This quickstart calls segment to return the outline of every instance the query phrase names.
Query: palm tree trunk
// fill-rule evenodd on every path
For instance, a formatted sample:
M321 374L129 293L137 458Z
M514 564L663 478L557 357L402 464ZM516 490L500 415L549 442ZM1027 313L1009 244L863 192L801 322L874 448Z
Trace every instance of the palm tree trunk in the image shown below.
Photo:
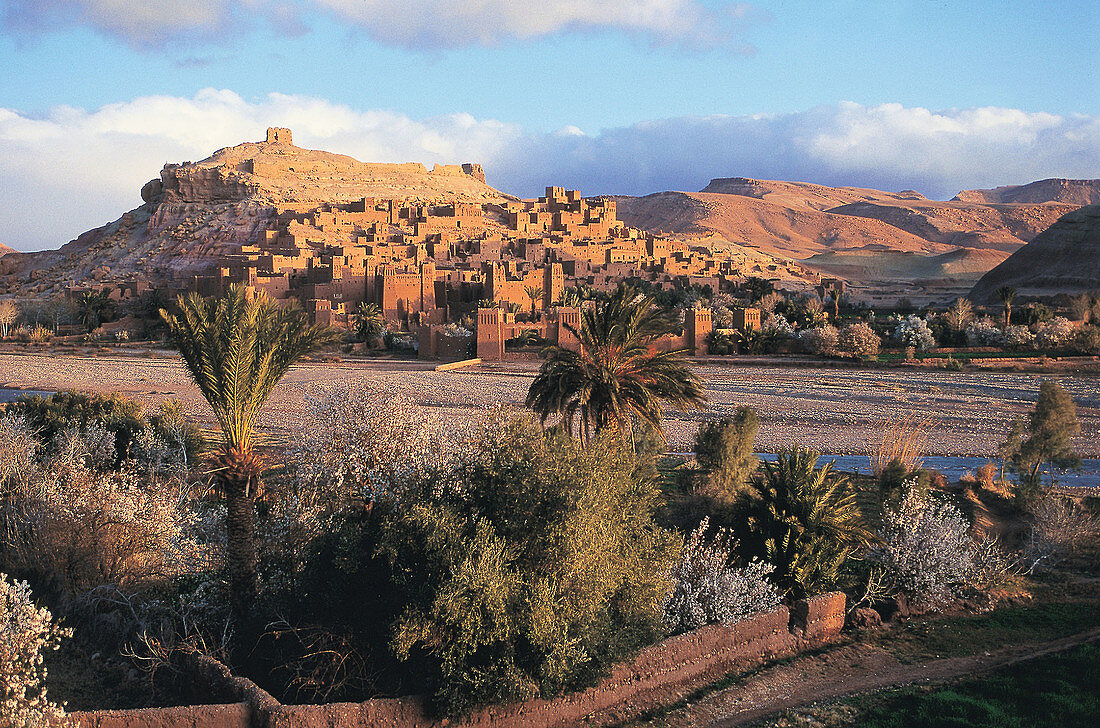
M227 509L227 565L229 574L231 606L236 623L243 628L250 622L258 587L255 542L255 513L248 487L249 479L227 478L224 484Z

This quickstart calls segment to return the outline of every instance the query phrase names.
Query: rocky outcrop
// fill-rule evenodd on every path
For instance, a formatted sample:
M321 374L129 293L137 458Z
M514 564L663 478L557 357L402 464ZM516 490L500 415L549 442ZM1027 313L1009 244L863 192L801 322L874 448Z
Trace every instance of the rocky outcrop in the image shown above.
M241 245L255 242L260 232L271 227L279 205L359 202L365 197L408 200L429 203L461 201L502 203L507 197L486 184L481 164L439 165L430 172L422 163L365 163L345 155L296 147L289 129L270 128L265 140L223 148L200 162L169 163L140 190L144 205L101 227L86 232L59 249L27 254L4 255L12 251L0 245L0 293L13 292L36 296L56 295L73 281L88 284L134 280L156 284L185 282L195 275L206 274L227 255L238 253Z
M1015 287L1019 296L1048 297L1060 294L1075 294L1100 290L1100 205L1090 205L1069 213L982 277L970 292L970 299L978 303L995 303L997 289L1005 285Z
M0 244L0 258L7 254L18 252L13 249L3 244Z

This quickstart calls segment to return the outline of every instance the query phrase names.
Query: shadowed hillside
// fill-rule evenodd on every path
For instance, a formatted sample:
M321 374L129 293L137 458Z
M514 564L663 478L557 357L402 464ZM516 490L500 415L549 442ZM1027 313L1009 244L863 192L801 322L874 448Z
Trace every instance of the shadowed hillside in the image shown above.
M981 303L995 303L997 289L1005 285L1014 287L1021 296L1052 296L1064 293L1073 294L1100 290L1100 205L1090 205L1069 213L981 278L970 293L971 300Z

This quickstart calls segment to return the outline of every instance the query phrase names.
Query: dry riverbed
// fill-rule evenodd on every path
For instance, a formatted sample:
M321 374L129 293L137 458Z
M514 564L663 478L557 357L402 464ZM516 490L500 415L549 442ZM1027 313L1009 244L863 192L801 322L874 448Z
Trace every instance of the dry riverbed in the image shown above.
M935 417L927 454L991 456L1012 419L1032 409L1042 375L1025 373L953 372L939 370L847 369L747 365L743 366L700 366L696 371L703 378L711 404L705 412L667 414L671 449L687 451L698 421L732 412L739 405L750 405L763 420L757 448L764 452L801 443L835 455L867 453L878 440L883 422L894 416ZM300 364L290 371L265 408L263 423L275 436L291 436L304 423L304 397L333 386L374 387L399 392L442 420L469 421L495 404L521 406L538 364L478 367L437 373L430 364L416 361L368 360L353 362ZM171 398L180 399L189 413L213 427L213 416L178 360L170 357L90 357L0 353L0 388L43 390L72 389L123 393L152 403ZM1086 457L1100 457L1100 377L1059 374L1055 376L1076 400L1082 429L1077 446Z

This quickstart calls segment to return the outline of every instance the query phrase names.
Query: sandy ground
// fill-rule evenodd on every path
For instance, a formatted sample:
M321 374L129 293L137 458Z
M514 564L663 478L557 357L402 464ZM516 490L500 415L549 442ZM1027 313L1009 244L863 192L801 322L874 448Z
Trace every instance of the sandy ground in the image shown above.
M687 451L699 421L732 412L740 404L754 407L763 421L756 449L766 452L797 444L812 446L827 454L864 454L877 443L883 423L893 416L935 417L926 455L991 455L1013 418L1026 414L1033 406L1042 374L747 366L701 366L696 370L705 382L710 405L705 412L667 413L671 450ZM280 437L292 436L305 419L304 396L337 385L376 387L398 391L443 419L470 420L486 408L499 403L521 406L538 363L473 368L436 373L431 364L417 361L370 360L329 364L304 364L293 367L276 390L263 413L261 425ZM118 391L150 402L179 398L189 413L212 426L212 414L178 360L171 358L57 356L30 354L0 354L0 388ZM1083 431L1076 444L1083 456L1100 458L1100 378L1093 376L1057 376L1076 402Z

